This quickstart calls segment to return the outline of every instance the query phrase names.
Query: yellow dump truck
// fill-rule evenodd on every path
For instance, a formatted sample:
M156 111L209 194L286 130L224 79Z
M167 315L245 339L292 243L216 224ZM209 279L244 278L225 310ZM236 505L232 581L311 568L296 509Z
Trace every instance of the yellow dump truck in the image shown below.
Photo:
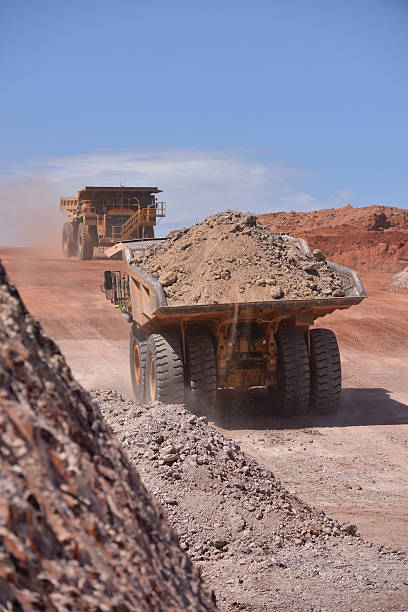
M77 197L60 198L60 210L70 218L69 222L64 223L62 235L62 247L65 257L77 256L81 260L91 260L96 247L102 252L107 248L119 242L138 239L154 238L154 227L159 219L165 216L165 203L158 201L156 195L162 191L156 187L97 187L87 186L79 191Z
M157 400L167 403L186 403L194 412L214 407L218 389L234 388L267 387L272 390L281 414L289 416L310 411L321 413L335 412L339 407L341 388L341 367L339 349L335 335L331 330L312 327L317 319L338 309L346 309L361 302L367 295L357 272L330 262L326 262L342 281L345 297L328 297L304 299L272 299L265 301L240 303L168 305L162 285L158 280L132 263L136 252L150 247L151 242L119 244L110 253L122 250L127 271L106 271L103 289L108 299L123 312L131 325L130 340L130 371L135 398L142 402ZM283 235L308 257L312 255L306 241Z

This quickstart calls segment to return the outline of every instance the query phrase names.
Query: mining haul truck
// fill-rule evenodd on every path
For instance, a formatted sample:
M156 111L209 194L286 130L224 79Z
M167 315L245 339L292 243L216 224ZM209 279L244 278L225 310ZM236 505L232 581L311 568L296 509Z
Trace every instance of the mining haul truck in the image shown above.
M69 257L77 255L80 260L88 260L92 259L95 247L101 252L119 242L124 242L128 240L141 240L154 238L154 227L159 219L165 216L165 202L158 202L155 194L162 193L157 187L96 187L88 186L78 192L77 197L60 198L60 210L72 220L63 224L62 245L64 256Z
M339 407L341 388L341 367L339 350L335 334L331 330L313 327L315 320L338 309L345 309L362 301L367 296L357 272L327 261L329 266L342 280L345 296L287 300L283 299L244 303L168 305L162 285L158 280L132 263L135 253L152 245L148 242L117 245L111 252L122 249L126 272L106 271L103 289L114 305L120 309L131 324L130 339L130 371L135 398L141 402L160 401L166 403L185 403L195 413L214 408L218 389L261 387L272 389L271 400L282 415L289 416L308 412L325 413L335 412ZM310 258L311 254L307 241L283 236Z

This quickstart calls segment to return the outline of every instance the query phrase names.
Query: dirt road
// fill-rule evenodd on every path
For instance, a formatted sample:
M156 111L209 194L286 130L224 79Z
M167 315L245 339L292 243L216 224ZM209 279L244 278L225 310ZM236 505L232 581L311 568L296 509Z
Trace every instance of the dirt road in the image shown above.
M237 440L248 453L256 457L259 463L271 469L290 491L297 493L307 502L324 509L337 519L355 522L363 536L375 542L408 550L408 386L406 368L408 361L408 297L390 293L385 290L387 279L364 279L370 297L361 305L344 312L335 313L321 320L321 326L333 328L339 338L343 364L343 399L340 413L334 416L285 419L277 417L261 392L245 397L241 394L231 403L231 395L220 399L217 413L212 416L219 428L227 435ZM87 388L108 387L117 390L126 397L131 397L128 369L128 324L99 291L104 269L119 269L122 263L98 259L88 262L64 259L50 252L25 249L0 248L0 257L27 306L59 345L78 380Z
M128 343L129 325L104 297L100 289L105 269L120 269L122 262L103 259L81 262L75 259L66 259L50 251L42 250L7 248L0 248L0 257L12 281L17 286L26 305L33 315L37 317L46 331L57 343L65 355L77 380L88 389L103 386L112 386L128 397L131 393L128 366Z

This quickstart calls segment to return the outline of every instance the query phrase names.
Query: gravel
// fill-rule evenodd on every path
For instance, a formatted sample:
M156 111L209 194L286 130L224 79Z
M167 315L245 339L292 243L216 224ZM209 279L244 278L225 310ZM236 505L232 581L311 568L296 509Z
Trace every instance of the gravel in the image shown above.
M96 390L92 395L148 488L164 507L170 522L178 534L182 546L194 562L200 565L204 578L215 592L220 610L326 610L330 609L361 610L405 609L408 601L408 581L406 577L406 557L396 549L372 545L361 538L355 525L338 523L323 512L309 506L287 491L271 472L263 469L254 460L243 453L237 443L225 437L209 424L207 418L193 415L180 405L165 405L155 402L146 407L132 400L125 401L112 390Z
M394 275L391 285L390 290L395 292L404 293L408 293L408 267L400 272Z

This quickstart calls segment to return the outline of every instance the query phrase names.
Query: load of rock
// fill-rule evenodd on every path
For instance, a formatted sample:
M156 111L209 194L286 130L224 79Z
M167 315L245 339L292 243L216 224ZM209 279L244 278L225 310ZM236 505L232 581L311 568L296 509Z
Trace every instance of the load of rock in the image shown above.
M143 252L134 252L133 263L152 275L162 283L169 305L244 302L287 299L340 297L345 295L341 280L328 266L322 253L316 249L311 256L305 255L297 246L263 224L252 214L228 210L209 217L202 222L174 233L166 240L152 246Z
M154 402L147 406L128 400L111 390L98 390L91 393L131 460L136 466L149 489L165 507L170 522L179 535L182 546L194 562L199 564L206 582L215 590L219 609L223 611L244 610L339 610L382 609L385 601L389 608L408 597L408 586L406 582L406 558L397 551L383 547L376 547L361 540L354 524L337 522L323 512L309 506L287 490L272 474L243 452L236 442L225 437L210 424L205 416L197 417L180 405L166 405Z
M202 582L199 572L181 548L176 535L169 525L162 511L147 492L136 470L129 462L99 411L82 388L73 378L65 360L52 340L45 336L40 326L28 313L0 264L0 601L0 610L73 610L128 611L173 610L207 611L216 609Z

